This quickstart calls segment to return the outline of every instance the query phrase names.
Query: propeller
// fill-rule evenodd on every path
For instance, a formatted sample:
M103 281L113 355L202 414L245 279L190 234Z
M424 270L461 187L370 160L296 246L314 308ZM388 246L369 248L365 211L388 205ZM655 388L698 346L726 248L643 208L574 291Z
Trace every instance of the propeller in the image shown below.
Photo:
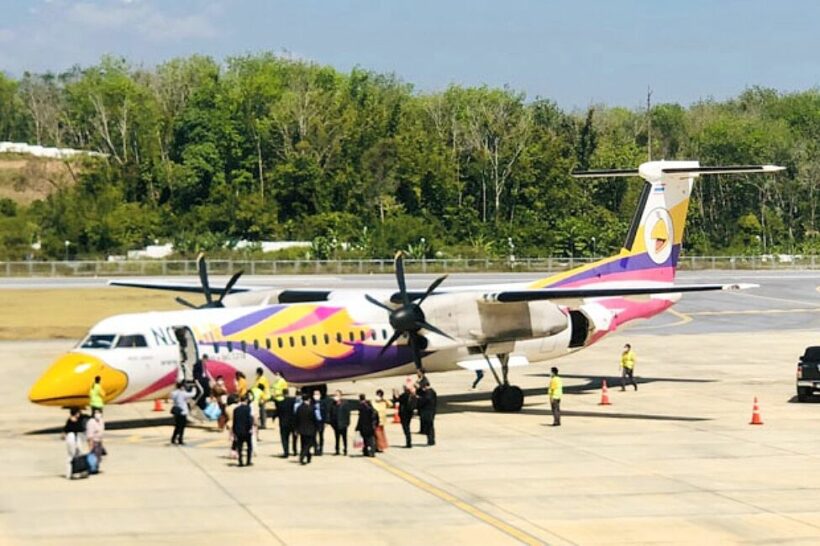
M369 295L365 295L366 300L383 309L389 313L389 321L394 330L393 334L381 350L379 354L381 355L402 336L406 336L413 352L414 362L417 369L422 369L422 351L427 345L427 339L418 332L422 329L436 333L449 339L453 338L427 321L422 309L421 305L447 277L447 275L438 278L430 285L424 295L416 301L412 301L407 291L402 252L397 252L395 259L395 272L401 300L399 306L395 308L391 307Z
M207 269L207 264L203 253L200 253L197 258L197 263L198 271L203 293L207 302L201 305L196 305L180 297L176 297L174 300L183 305L193 309L218 308L224 307L223 298L232 291L231 290L243 273L241 270L233 274L219 296L218 300L213 300L213 293L210 287Z

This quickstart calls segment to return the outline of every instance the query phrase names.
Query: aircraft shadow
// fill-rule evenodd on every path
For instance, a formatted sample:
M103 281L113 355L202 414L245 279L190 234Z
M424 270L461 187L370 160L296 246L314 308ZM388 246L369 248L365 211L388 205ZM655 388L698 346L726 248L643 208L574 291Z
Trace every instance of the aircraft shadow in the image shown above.
M151 419L144 418L123 420L105 420L105 430L126 430L165 426L173 426L173 417L160 417ZM36 435L57 434L63 432L63 425L51 427L25 432L26 435ZM189 428L197 425L189 424Z

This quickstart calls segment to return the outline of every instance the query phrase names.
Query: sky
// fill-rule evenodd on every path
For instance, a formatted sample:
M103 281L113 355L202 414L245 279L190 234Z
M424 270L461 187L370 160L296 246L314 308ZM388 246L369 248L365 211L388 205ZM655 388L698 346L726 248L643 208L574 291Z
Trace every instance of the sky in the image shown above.
M88 67L106 53L125 57L135 64L152 66L174 57L200 53L222 60L229 56L270 50L348 71L355 66L396 74L422 92L439 91L451 84L505 86L525 92L529 98L548 98L569 109L582 109L597 103L640 108L651 86L654 102L676 102L687 105L705 98L726 99L755 84L789 92L820 86L820 0L460 0L0 0L0 69L17 78L24 72L61 71L77 64Z

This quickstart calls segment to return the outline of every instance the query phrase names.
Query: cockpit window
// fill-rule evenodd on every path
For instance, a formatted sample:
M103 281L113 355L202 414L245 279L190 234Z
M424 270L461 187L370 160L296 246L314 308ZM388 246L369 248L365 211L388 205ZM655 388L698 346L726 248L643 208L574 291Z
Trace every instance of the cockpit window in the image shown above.
M126 348L143 347L147 347L146 338L142 335L121 335L118 340L116 346L118 348Z
M87 349L110 349L116 336L114 335L103 335L91 334L82 343L80 347Z

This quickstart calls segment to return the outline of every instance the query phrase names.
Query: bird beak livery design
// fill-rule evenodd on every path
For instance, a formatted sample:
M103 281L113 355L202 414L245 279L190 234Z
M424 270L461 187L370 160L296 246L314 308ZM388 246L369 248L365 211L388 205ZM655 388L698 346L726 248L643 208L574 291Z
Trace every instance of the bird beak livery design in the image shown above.
M101 384L105 392L104 401L109 402L118 397L126 388L128 384L128 377L125 373L106 364L99 358L79 352L70 352L58 358L35 383L29 393L29 398L32 402L43 405L58 406L84 406L88 404L90 389L96 376L101 376Z
M85 406L95 377L100 375L106 403L128 403L167 397L177 380L192 381L191 370L198 361L211 378L222 376L229 391L235 390L234 377L238 371L252 378L257 368L280 373L292 386L321 385L331 381L403 375L422 370L490 369L499 382L491 400L496 411L518 411L523 403L523 392L507 381L509 368L561 357L589 346L631 320L650 318L670 308L685 292L730 291L755 287L741 284L680 284L674 282L694 180L704 175L747 173L769 174L783 169L772 165L701 167L697 161L653 161L634 169L575 172L577 178L643 177L641 195L622 248L616 255L529 283L447 287L443 276L423 290L407 289L401 252L394 258L398 290L274 289L239 287L240 270L222 287L210 285L204 256L198 257L199 286L186 283L115 280L112 285L203 294L206 304L198 305L176 297L187 309L113 316L95 325L79 347L58 358L35 383L28 396L33 403L54 406Z

